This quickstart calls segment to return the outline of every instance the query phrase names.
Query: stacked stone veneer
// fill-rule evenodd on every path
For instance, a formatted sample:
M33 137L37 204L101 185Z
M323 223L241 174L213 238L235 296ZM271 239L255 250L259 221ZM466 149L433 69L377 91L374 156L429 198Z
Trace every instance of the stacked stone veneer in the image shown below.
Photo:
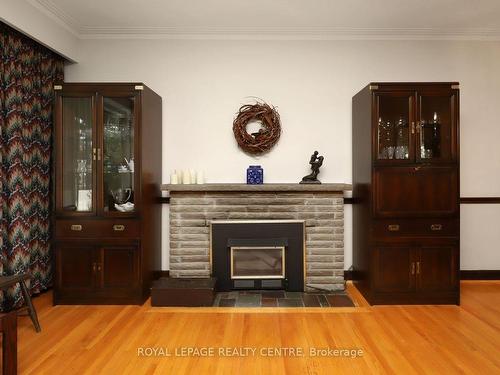
M306 290L312 290L316 287L332 290L344 290L344 216L342 192L293 193L281 192L270 193L266 192L171 192L170 207L170 276L175 277L207 277L211 274L210 263L210 229L209 224L211 220L306 220Z

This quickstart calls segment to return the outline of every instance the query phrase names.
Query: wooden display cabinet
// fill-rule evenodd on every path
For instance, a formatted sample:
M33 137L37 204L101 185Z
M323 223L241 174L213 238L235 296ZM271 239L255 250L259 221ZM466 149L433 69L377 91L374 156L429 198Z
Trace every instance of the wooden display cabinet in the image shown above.
M459 96L458 83L371 83L353 97L353 277L356 285L371 304L430 303L459 304L459 116Z
M161 98L142 83L66 83L55 86L54 193L54 220L53 241L55 252L55 271L54 304L142 304L149 295L153 274L161 269L161 207L155 202L160 193L161 176L162 108Z

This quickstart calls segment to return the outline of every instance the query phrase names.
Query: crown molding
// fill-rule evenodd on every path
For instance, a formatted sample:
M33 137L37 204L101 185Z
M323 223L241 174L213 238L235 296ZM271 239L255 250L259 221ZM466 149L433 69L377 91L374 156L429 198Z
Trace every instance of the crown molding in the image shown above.
M27 0L27 2L36 8L62 26L76 37L81 38L80 33L81 26L75 18L71 16L56 5L50 0Z
M340 28L328 27L300 28L280 27L274 28L210 27L83 27L80 32L80 38L85 39L223 39L250 40L254 39L261 40L381 40L447 40L500 41L500 29L457 29L453 30L409 28Z
M479 28L473 29L398 28L348 28L326 27L261 27L257 28L235 27L100 27L82 25L73 17L64 11L50 0L26 0L31 4L49 16L80 39L158 39L229 40L446 40L469 41L500 41L500 29Z

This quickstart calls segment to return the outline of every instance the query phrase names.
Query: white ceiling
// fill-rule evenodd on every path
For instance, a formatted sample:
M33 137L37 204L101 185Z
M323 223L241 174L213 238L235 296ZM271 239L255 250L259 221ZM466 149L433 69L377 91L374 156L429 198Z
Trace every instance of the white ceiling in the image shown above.
M259 36L319 38L400 39L461 39L500 40L500 0L278 0L25 0L42 10L82 38L163 37L182 37Z

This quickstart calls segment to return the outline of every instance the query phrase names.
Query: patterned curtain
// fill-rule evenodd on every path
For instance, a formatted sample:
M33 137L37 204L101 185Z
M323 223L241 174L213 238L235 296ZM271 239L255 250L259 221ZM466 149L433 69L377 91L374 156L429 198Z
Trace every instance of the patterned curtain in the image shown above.
M50 247L49 219L50 211L50 178L53 90L54 82L63 82L63 68L64 60L58 55L0 22L0 232L0 275L9 275L28 272L32 275L29 286L32 293L39 293L52 285L52 263ZM22 301L19 286L3 293L0 309L4 311L18 306Z

